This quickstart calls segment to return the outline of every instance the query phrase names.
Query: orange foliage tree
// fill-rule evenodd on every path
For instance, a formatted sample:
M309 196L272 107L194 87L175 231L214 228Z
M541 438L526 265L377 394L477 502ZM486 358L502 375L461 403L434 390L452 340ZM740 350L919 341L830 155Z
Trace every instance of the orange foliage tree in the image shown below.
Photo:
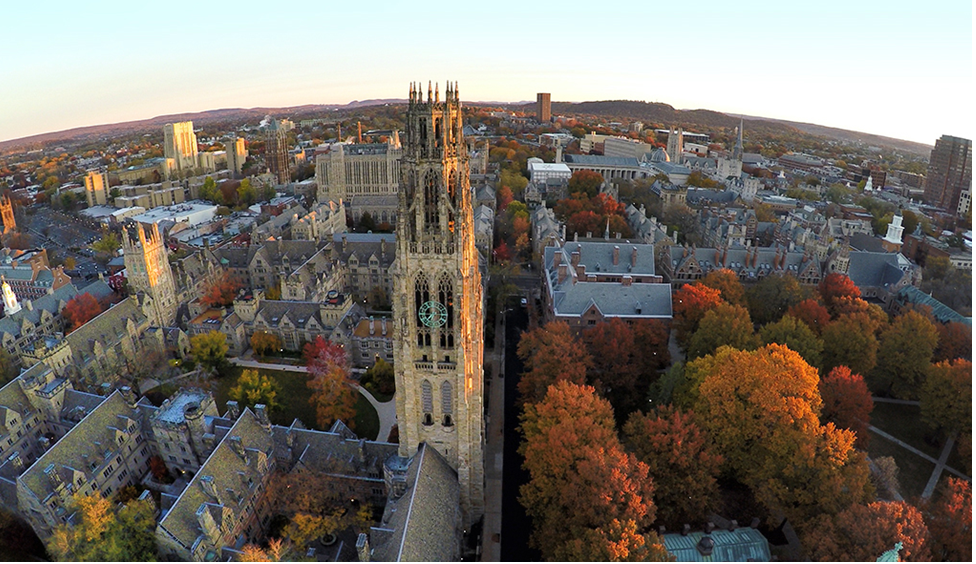
M593 367L588 373L588 382L609 399L616 412L625 415L635 410L643 399L657 369L666 365L668 361L667 342L667 333L661 324L648 320L640 323L639 330L617 317L583 331L583 340L593 359Z
M870 393L862 376L851 372L847 366L840 366L832 370L820 380L820 393L824 404L820 419L824 422L833 422L837 427L847 429L854 432L857 437L857 446L862 449L866 449L869 441L868 427L873 404Z
M68 332L73 331L98 315L102 312L102 307L94 297L89 293L85 292L76 296L67 302L62 312L62 314L68 322Z
M970 327L962 323L956 322L942 323L935 324L938 332L938 344L933 356L933 363L945 360L953 360L960 358L972 360L972 331Z
M933 428L948 433L959 431L962 440L971 435L972 419L972 362L957 358L954 362L944 361L931 366L920 393L922 419Z
M761 344L761 340L753 331L753 325L748 311L745 307L732 305L723 302L706 312L699 323L697 329L688 344L688 358L692 359L701 357L712 353L719 347L725 345L742 350L753 350Z
M829 312L815 300L811 299L807 299L789 308L787 313L798 320L802 321L818 335L820 335L829 322L830 318Z
M519 449L531 479L520 488L520 501L533 519L532 545L541 550L545 559L559 559L568 555L574 540L585 540L595 531L606 531L616 520L622 523L633 521L637 530L645 530L654 519L653 486L645 464L623 451L616 436L613 412L609 402L599 397L593 388L561 381L549 388L544 401L525 405L520 426L524 439Z
M965 480L949 477L939 502L924 504L925 521L931 535L931 549L936 560L948 562L972 562L972 498L971 483Z
M206 307L227 307L231 305L238 292L242 287L241 282L232 274L228 271L224 271L221 276L210 285L200 299L202 304Z
M865 456L853 449L854 433L836 428L831 422L822 427L819 421L821 400L818 388L819 374L795 352L774 343L750 353L722 346L714 355L692 362L705 375L699 386L697 403L694 410L697 420L712 438L719 454L725 457L727 468L742 482L753 489L757 499L775 515L785 516L798 524L821 512L836 513L853 503L863 502L873 493Z
M826 307L832 318L836 318L840 313L840 309L846 301L860 298L861 292L848 276L840 273L830 273L823 278L820 283L818 289L822 299Z
M321 428L327 429L337 420L342 420L349 428L354 428L355 407L358 393L350 376L348 357L343 347L319 336L314 342L307 344L303 350L309 376L307 385L313 392L308 401L316 408L317 422Z
M728 269L723 268L711 271L701 280L701 284L721 291L721 298L730 304L737 305L745 305L745 292L743 287L736 274L732 271Z
M855 504L835 516L821 515L804 530L802 537L804 547L813 561L875 561L885 552L892 549L899 542L903 543L899 555L900 561L931 561L931 553L928 546L929 532L920 511L904 501L896 502L879 501L865 505Z
M686 413L671 407L664 407L646 414L638 412L632 414L623 429L623 442L626 448L649 467L649 473L655 483L654 501L658 511L658 521L673 530L685 523L695 522L715 509L719 496L717 478L723 457L713 453L711 444L702 430L693 420L691 413Z
M585 384L587 371L592 365L592 359L586 349L572 334L567 323L558 320L523 333L517 349L517 354L524 364L525 369L518 384L521 401L525 403L537 403L545 398L549 386L564 380L577 384Z
M708 311L722 303L721 294L719 290L697 283L695 284L686 284L673 294L672 298L673 308L673 327L676 331L676 337L680 344L686 345L691 336L697 329L699 323Z

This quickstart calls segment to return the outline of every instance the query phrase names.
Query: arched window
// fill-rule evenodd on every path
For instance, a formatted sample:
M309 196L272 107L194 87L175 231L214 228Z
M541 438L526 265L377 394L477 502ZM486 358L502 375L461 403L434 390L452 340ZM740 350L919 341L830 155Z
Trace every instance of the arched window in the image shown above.
M441 394L443 421L443 426L453 426L453 391L450 382L444 381L441 386Z
M426 173L424 180L424 207L425 229L435 229L439 227L439 211L438 192L439 186L438 175L432 170Z
M438 288L438 301L446 307L447 311L447 319L445 325L446 328L451 329L453 328L453 305L453 284L448 274L444 273L440 278Z
M424 414L423 419L423 425L433 425L433 420L432 416L433 408L432 384L427 380L422 381L422 409Z
M423 304L430 300L430 295L428 282L423 272L418 274L415 284L415 321L417 327L425 327L421 320L420 311Z

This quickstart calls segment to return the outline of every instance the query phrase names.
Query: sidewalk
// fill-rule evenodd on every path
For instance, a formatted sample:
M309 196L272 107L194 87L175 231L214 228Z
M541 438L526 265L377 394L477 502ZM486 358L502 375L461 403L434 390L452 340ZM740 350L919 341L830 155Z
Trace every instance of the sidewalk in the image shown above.
M970 480L970 477L950 467L945 464L955 442L955 434L946 443L938 460L937 460L889 434L869 424L868 429L874 433L892 442L930 462L936 465L930 478L922 494L922 498L928 499L934 491L943 470L951 473L965 480Z
M485 391L488 404L488 417L485 423L485 450L484 454L485 474L485 513L482 540L482 551L480 559L485 562L501 562L501 543L503 464L504 440L504 387L505 327L501 322L504 309L499 307L496 317L494 350L485 352L485 359L492 371L491 379L485 381Z

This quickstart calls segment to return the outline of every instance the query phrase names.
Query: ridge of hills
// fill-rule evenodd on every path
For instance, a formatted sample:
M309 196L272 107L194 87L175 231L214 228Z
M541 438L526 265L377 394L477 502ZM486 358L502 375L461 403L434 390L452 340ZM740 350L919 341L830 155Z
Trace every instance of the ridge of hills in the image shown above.
M765 135L807 134L847 142L857 142L885 146L927 157L933 146L910 141L820 125L772 118L723 113L705 109L679 110L665 103L622 100L575 102L552 102L553 114L574 114L635 119L664 124L672 124L710 129L722 128L730 130L738 125L740 117L748 121L746 129ZM266 115L287 115L296 120L330 111L337 111L389 104L405 104L405 98L355 100L346 104L310 104L287 107L224 108L204 111L162 115L142 120L79 127L61 131L43 133L23 138L0 141L0 154L10 153L19 148L38 147L57 141L81 141L156 129L167 123L191 120L200 125L210 125L226 121L259 120ZM465 103L478 106L500 106L523 110L535 102L504 103L487 101Z

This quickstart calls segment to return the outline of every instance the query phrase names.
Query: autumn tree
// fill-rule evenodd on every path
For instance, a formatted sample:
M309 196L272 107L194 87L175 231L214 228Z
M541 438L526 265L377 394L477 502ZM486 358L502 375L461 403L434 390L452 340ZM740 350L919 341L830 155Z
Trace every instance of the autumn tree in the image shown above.
M516 352L524 364L524 371L517 386L523 403L536 403L544 399L549 386L563 380L578 384L585 384L588 369L592 366L593 360L584 346L573 336L567 323L558 320L523 333Z
M676 337L679 343L686 346L692 335L696 331L701 320L707 312L722 303L721 294L719 290L700 284L686 284L672 294L673 312L673 321L672 325L676 332Z
M788 309L804 300L807 293L795 278L789 275L778 276L772 275L765 277L746 292L745 297L751 317L759 324L764 324L778 320L786 313Z
M931 561L931 553L928 546L929 531L919 510L904 501L887 502L879 501L868 504L854 504L835 516L825 515L820 516L808 526L802 540L809 557L815 561L875 561L885 552L892 549L896 543L903 543L898 557L902 561Z
M224 271L206 290L200 300L205 307L227 307L231 305L238 292L242 287L241 282L229 271Z
M872 387L903 399L916 399L938 341L938 333L935 327L927 317L918 312L909 310L896 318L888 327L882 330L879 341L878 360L875 368L871 375Z
M571 194L580 192L584 194L589 198L595 197L604 181L604 177L595 171L587 170L576 170L572 175L568 184L568 189Z
M270 413L281 407L278 398L281 392L281 387L274 378L260 373L256 370L246 368L241 374L235 386L230 389L229 394L230 399L237 401L241 408L247 407L251 408L259 404L264 404Z
M256 331L252 336L250 340L251 347L257 355L262 356L268 355L277 352L283 347L283 343L278 336L264 331Z
M857 446L865 451L869 441L868 427L870 419L870 414L873 409L873 403L870 393L862 376L851 372L847 366L841 366L833 369L820 380L820 392L823 403L823 409L821 413L821 419L822 423L832 422L838 427L853 431L857 437Z
M747 309L741 306L735 306L722 303L706 313L690 341L688 347L688 358L693 359L713 353L720 346L727 345L742 350L752 350L760 346L760 341L753 331L753 326Z
M970 327L960 322L950 322L945 324L939 323L935 325L939 335L938 344L933 355L933 362L950 361L959 358L971 360L972 356L972 331Z
M309 375L307 385L313 392L308 401L316 408L317 422L321 428L327 429L337 420L342 420L350 429L354 427L353 417L356 413L356 405L358 392L355 387L355 383L351 380L347 353L342 346L320 336L312 343L306 345L303 352Z
M63 524L56 527L47 542L47 550L56 561L156 561L155 525L154 512L149 502L136 500L122 505L118 505L96 493L90 496L75 495L69 505L76 511L74 524Z
M619 318L613 318L584 331L583 340L593 360L592 368L588 373L587 381L609 399L615 410L622 417L634 410L642 400L657 369L667 362L667 332L659 323L642 323L640 331L641 341L638 345L635 328Z
M736 274L732 271L728 269L722 268L710 272L701 280L701 284L721 291L721 298L730 304L735 305L745 305L745 291Z
M828 324L822 334L824 344L823 359L823 370L828 371L839 366L847 366L853 371L860 374L870 374L876 364L878 343L874 333L874 324L866 312L856 314L846 314Z
M226 363L226 356L229 349L226 340L226 335L219 331L214 330L207 333L202 333L197 335L193 335L190 339L190 352L195 362L208 370L217 370L223 367Z
M19 375L19 369L10 355L5 348L0 347L0 388Z
M241 550L239 561L244 562L282 562L296 560L291 554L290 545L286 543L281 538L270 538L266 549L253 544L247 544Z
M788 308L787 314L803 322L819 336L830 321L830 316L828 311L814 299L807 299Z
M520 489L520 501L533 520L532 545L541 550L545 559L558 558L572 541L586 538L593 531L610 527L614 520L621 522L634 521L638 530L643 530L654 520L653 485L645 464L623 451L615 432L613 411L608 401L599 397L592 387L579 385L563 380L550 387L543 401L525 406L520 427L524 438L519 450L530 478Z
M943 361L930 367L920 393L922 419L931 427L947 433L958 430L963 436L971 435L972 417L971 397L972 393L972 362L961 359L957 359L951 362Z
M504 212L509 204L513 201L513 194L511 189L507 186L502 186L498 191L496 197L498 209L498 212Z
M692 414L670 407L663 407L648 413L636 412L631 415L623 429L623 442L627 450L648 466L650 475L655 483L654 501L658 511L658 521L673 530L679 528L682 524L694 522L715 509L719 494L716 480L723 458L712 452L712 447L704 433L692 418Z
M640 532L635 521L629 520L624 522L614 519L609 525L596 529L587 530L581 538L573 539L555 550L552 560L570 562L643 562L658 561L662 562L673 561L673 556L666 550L660 537L654 531Z
M94 297L89 293L85 292L74 297L65 304L62 314L68 323L67 333L69 333L80 327L98 315L102 312L102 307Z
M857 286L846 275L839 273L828 273L821 281L818 287L821 298L832 318L836 318L842 313L842 309L846 303L852 300L860 298L861 293Z
M94 250L106 254L115 254L121 246L118 236L113 232L106 232L100 239L91 245Z
M765 325L760 331L760 336L764 344L778 343L786 346L798 353L812 366L820 366L823 347L823 343L807 325L787 313L779 321Z
M853 503L865 502L873 493L865 455L853 449L854 433L836 428L832 423L821 426L819 419L821 400L818 388L818 373L795 352L774 343L750 353L723 346L712 356L697 361L705 373L699 387L695 409L696 419L713 440L717 450L726 460L726 468L743 483L752 488L757 499L774 513L788 517L796 524L822 512L836 513Z
M972 495L971 482L953 477L949 477L937 502L926 503L922 508L925 515L925 522L931 534L930 548L936 560L948 562L972 562Z

